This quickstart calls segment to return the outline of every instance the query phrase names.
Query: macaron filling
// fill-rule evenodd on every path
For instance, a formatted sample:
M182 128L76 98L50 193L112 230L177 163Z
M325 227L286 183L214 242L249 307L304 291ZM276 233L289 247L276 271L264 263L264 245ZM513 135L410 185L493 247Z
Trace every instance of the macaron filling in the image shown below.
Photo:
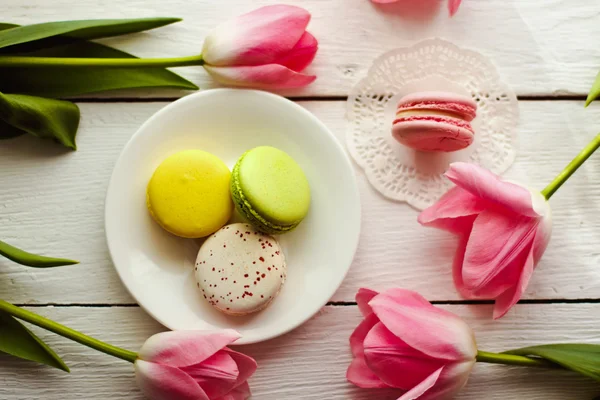
M451 118L446 117L433 115L428 113L427 115L417 116L400 117L394 120L394 124L398 122L430 121L445 123L465 129L470 130L468 131L473 132L472 125L468 122L458 118L450 117Z
M408 117L419 116L433 116L446 117L460 119L464 119L462 115L458 113L450 111L442 111L426 109L410 109L406 110L398 110L396 115L396 119L400 119Z
M426 110L432 112L436 111L447 112L457 114L459 118L471 121L476 117L477 108L477 104L472 98L453 93L439 92L422 92L408 95L401 99L398 105L398 112L412 110Z

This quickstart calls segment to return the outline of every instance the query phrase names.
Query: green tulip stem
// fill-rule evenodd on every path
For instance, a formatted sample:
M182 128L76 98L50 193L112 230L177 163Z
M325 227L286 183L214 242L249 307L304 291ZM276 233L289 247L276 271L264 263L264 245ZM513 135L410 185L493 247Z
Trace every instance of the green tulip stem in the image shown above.
M112 356L134 363L137 359L137 353L117 347L93 338L84 334L48 319L37 314L14 305L0 299L0 310L6 312L14 317L32 324L57 334L94 349Z
M577 170L600 146L600 134L598 134L567 166L541 193L548 200Z
M509 365L531 367L556 368L560 368L560 366L545 360L516 355L478 351L476 359L478 362Z
M150 58L146 59L130 58L71 58L49 57L2 56L0 56L0 68L29 68L76 67L88 68L92 67L115 68L126 68L153 67L160 68L190 66L200 66L204 64L202 54L188 57L168 58Z

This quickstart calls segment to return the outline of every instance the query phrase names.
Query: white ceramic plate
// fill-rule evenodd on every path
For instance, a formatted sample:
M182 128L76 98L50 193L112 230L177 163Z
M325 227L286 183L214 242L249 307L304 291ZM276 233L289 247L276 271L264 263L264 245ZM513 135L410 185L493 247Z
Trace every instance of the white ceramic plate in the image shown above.
M193 94L172 103L158 112L143 124L125 147L116 164L108 189L105 212L105 226L109 250L115 266L123 282L138 303L159 322L173 330L232 328L244 335L236 344L256 343L281 335L299 326L324 306L340 285L350 266L358 243L360 224L360 208L359 195L352 166L343 148L333 135L317 118L300 106L286 99L266 92L228 89L218 89ZM279 238L285 252L288 268L288 278L280 294L268 308L261 312L245 317L229 317L213 309L200 295L194 279L193 268L200 241L178 238L166 232L153 221L146 209L145 198L146 186L155 169L166 157L181 150L197 148L213 153L221 158L231 167L246 150L261 145L269 145L282 149L294 158L304 170L310 184L312 197L309 214L296 230Z

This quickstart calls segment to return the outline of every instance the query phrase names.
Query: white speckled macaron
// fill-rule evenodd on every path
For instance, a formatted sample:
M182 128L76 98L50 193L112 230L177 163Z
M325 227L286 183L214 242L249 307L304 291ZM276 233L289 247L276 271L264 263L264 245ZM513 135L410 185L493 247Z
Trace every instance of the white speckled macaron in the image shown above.
M224 227L209 237L201 247L196 260L195 273L198 288L203 298L220 311L230 315L245 315L259 311L267 307L278 294L286 278L286 267L284 254L278 242L271 236L261 233L248 224L242 223L236 223Z

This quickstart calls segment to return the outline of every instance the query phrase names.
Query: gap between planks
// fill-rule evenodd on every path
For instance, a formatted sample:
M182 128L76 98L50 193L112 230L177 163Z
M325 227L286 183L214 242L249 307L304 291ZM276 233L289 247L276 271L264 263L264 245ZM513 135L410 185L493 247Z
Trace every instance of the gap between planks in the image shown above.
M134 303L49 303L37 304L17 303L14 305L21 307L41 308L48 307L58 307L67 308L71 307L106 308L139 308L139 304ZM518 304L600 304L600 298L584 298L580 299L525 299L518 302ZM430 301L435 305L486 305L493 304L494 300L449 300L445 301ZM357 306L357 302L347 302L340 301L336 302L328 302L325 306L336 307L342 307Z
M166 102L172 102L182 97L144 97L140 98L134 97L96 98L92 97L88 98L76 98L66 99L78 103L143 103ZM517 96L519 101L585 101L587 97L583 95L559 95L555 96L549 95L539 96L531 95ZM340 101L347 101L349 96L284 96L290 100L298 102L303 101L329 101L333 102Z

